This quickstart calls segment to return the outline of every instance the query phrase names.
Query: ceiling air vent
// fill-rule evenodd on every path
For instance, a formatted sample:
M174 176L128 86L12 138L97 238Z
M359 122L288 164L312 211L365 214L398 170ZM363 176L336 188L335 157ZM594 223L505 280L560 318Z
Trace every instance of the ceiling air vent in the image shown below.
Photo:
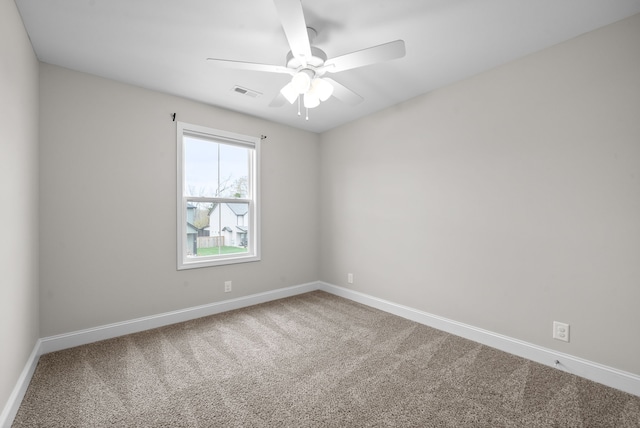
M237 93L243 95L250 96L248 97L256 98L263 94L260 94L262 93L253 90L236 85L237 86L234 86L232 90Z

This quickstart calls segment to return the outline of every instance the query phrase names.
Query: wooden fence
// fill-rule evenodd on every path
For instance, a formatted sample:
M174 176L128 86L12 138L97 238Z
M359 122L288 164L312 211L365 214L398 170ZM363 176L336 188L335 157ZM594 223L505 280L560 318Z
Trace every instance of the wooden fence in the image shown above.
M197 248L202 248L221 247L225 245L224 236L202 236L197 238Z

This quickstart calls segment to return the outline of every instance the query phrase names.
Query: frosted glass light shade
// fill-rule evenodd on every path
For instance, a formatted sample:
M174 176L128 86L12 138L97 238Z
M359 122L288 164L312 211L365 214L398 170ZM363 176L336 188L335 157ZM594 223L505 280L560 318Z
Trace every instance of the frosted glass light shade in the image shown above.
M311 83L311 87L310 91L317 95L320 101L324 102L332 95L334 88L330 83L325 80L319 78L315 78Z
M306 69L301 70L293 76L291 82L294 88L298 94L302 94L308 91L311 85L311 80L313 76L313 71Z
M286 98L289 103L292 104L295 102L299 95L299 94L294 87L291 81L288 84L283 87L280 91L282 95Z
M313 91L310 91L304 94L304 107L307 108L313 108L317 107L320 103L320 99L319 98Z

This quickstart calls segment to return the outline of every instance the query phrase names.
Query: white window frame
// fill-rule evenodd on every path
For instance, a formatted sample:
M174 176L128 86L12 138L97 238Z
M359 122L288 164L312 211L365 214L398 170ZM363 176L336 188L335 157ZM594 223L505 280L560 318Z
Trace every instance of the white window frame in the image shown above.
M260 185L260 146L261 138L243 135L230 132L177 121L177 270L217 266L258 261L260 260ZM199 197L186 196L185 187L186 186L184 160L184 135L210 140L216 143L245 147L251 149L248 183L249 195L244 199L235 198ZM249 207L248 244L246 253L240 253L206 256L187 256L187 205L189 201L198 202L231 203L248 203Z

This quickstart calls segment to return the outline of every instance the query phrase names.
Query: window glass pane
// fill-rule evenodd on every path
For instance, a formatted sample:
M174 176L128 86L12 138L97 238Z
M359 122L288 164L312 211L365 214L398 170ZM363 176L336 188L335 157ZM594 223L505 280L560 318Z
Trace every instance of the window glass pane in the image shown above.
M219 196L229 198L241 198L245 199L249 197L249 191L248 186L250 150L244 147L220 144L220 173Z
M187 238L187 257L197 257L243 253L248 253L249 203L224 203L198 202L190 201L187 205Z
M213 142L192 137L184 136L184 171L185 179L184 190L185 196L201 196L212 197L217 196L216 191L218 187L218 169L219 163L218 148L219 144Z

